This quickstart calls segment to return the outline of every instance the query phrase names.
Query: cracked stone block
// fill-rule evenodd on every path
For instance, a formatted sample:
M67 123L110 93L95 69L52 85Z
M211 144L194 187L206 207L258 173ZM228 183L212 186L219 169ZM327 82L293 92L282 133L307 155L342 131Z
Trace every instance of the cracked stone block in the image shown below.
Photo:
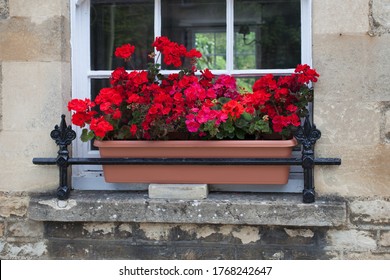
M370 1L370 27L371 29L369 33L372 36L385 34L383 33L390 33L390 2L387 0L374 0Z
M5 19L9 17L9 5L8 0L0 0L0 19Z

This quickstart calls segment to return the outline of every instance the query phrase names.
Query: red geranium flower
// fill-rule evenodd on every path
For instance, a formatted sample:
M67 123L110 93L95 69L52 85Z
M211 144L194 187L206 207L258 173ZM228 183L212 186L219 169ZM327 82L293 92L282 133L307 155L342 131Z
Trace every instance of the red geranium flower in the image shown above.
M136 47L130 44L125 44L121 46L117 48L116 47L115 53L114 53L116 57L124 59L129 59L134 52Z
M276 77L270 74L257 79L252 86L253 92L244 92L238 85L236 78L230 75L221 75L217 77L208 69L201 70L197 74L196 59L203 55L195 49L187 50L184 45L170 41L166 36L156 37L153 45L162 57L164 64L183 68L164 77L160 72L160 64L150 62L148 70L126 71L124 67L119 67L112 72L110 79L111 87L101 89L93 102L89 99L73 99L68 104L68 110L73 111L72 123L80 127L88 126L93 133L88 133L88 128L83 130L83 141L93 138L118 140L125 138L135 138L152 140L159 139L169 139L170 133L179 131L188 133L192 137L212 139L260 139L266 134L278 133L287 138L291 137L293 129L300 124L300 118L305 116L306 106L312 99L311 83L317 82L318 73L307 65L298 65L294 73L286 76ZM128 61L136 48L129 44L125 44L115 50L115 55ZM157 56L153 53L149 58ZM93 110L97 105L99 110ZM156 62L161 60L157 57Z

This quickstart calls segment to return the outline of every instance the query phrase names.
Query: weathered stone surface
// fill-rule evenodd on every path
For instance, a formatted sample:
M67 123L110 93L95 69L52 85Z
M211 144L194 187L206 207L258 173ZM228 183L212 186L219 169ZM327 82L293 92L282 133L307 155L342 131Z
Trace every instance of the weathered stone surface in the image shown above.
M386 247L390 247L390 231L386 231L381 233L380 238L379 245L382 246Z
M8 1L10 0L0 0L0 19L5 19L9 17L9 5Z
M381 102L379 101L389 100L390 94L388 90L389 86L389 64L390 58L386 47L390 42L390 35L372 38L367 35L348 35L331 34L327 35L313 35L313 63L320 76L319 82L315 84L315 102L325 100L332 103L338 101L350 106L363 100Z
M295 238L294 237L312 238L314 236L314 232L312 230L308 229L290 229L286 228L284 229L288 236Z
M0 222L0 237L3 237L4 236L4 232L5 228L4 222Z
M357 224L361 224L361 223L365 224L369 223L370 224L390 224L390 198L385 199L371 199L362 201L356 200L349 203L351 222Z
M377 248L377 244L375 238L375 234L374 232L358 230L330 230L327 234L329 244L326 249L340 250L359 251L375 250Z
M342 256L342 259L345 260L389 260L390 258L390 253L382 252L344 252Z
M150 184L148 189L148 193L150 198L161 199L173 199L194 200L203 199L207 198L208 192L208 184Z
M38 222L31 220L21 220L23 221L9 222L8 225L8 237L43 237L43 224L42 222Z
M381 144L353 145L343 144L324 144L322 141L326 142L326 139L321 139L316 146L316 154L320 157L340 157L342 161L341 166L315 166L315 177L316 191L321 195L334 195L351 197L390 196L390 187L389 189L390 175L386 162L390 156L390 146ZM333 141L338 137L332 135Z
M69 1L57 0L49 0L51 1L43 0L28 1L22 0L13 0L9 2L10 15L13 17L24 17L31 18L33 22L40 22L48 18L55 16L67 15L68 17L69 11Z
M219 245L213 245L207 244L209 245L198 246L200 245L186 246L177 246L175 253L178 259L189 260L228 260L235 259L236 253L236 248L232 246L227 245L223 246Z
M0 46L1 50L0 55L0 60L9 61L65 61L70 62L69 27L69 22L65 17L57 16L43 20L45 21L34 23L28 18L14 17L0 24ZM40 76L44 78L46 76Z
M149 199L146 194L133 192L89 192L75 191L67 202L75 206L68 208L62 208L54 207L56 199L48 195L37 196L31 199L29 213L30 217L35 220L58 221L133 222L185 223L236 224L270 225L315 226L334 226L343 225L346 221L346 206L345 202L321 199L312 204L303 204L301 195L294 195L282 194L278 195L254 194L242 194L233 196L226 194L210 194L208 199L200 201L169 200Z
M27 213L27 209L29 202L29 198L25 193L1 192L0 193L0 217L5 217L7 218L11 216L15 216L22 217L26 215Z
M61 96L69 93L69 71L66 67L67 63L55 62L2 62L2 83L1 87L2 101L2 117L3 129L0 135L0 157L4 160L0 161L0 189L25 190L36 190L50 187L54 189L58 182L58 169L54 166L33 166L32 157L52 157L56 155L58 148L49 135L54 126L59 123L61 114L66 111L66 99ZM17 139L23 139L23 141L14 141ZM41 77L51 77L45 79Z
M386 0L370 0L369 2L370 8L370 12L369 16L370 22L370 35L374 36L377 35L381 35L385 33L390 33L390 3Z
M390 102L383 102L382 105L382 113L383 119L381 123L381 139L382 139L384 143L390 144Z
M43 134L43 130L49 130L48 133L59 123L61 114L65 112L66 102L61 97L64 84L69 83L68 76L69 73L64 73L63 63L59 62L2 62L3 78L2 92L3 98L3 129L12 132L39 130ZM49 133L44 137L50 140ZM26 142L19 141L22 145ZM36 142L37 146L41 144ZM46 149L48 147L42 146Z
M85 231L87 235L92 237L97 236L113 236L115 232L116 225L113 223L85 223L83 226L83 230Z
M369 27L368 16L368 8L367 0L354 0L352 5L340 5L340 1L336 0L328 0L326 1L313 1L313 30L315 34L337 33L366 33Z
M374 147L381 143L380 130L380 125L382 117L381 109L378 103L374 102L356 102L348 104L338 101L330 102L325 100L316 102L317 107L314 113L315 124L319 127L322 133L322 137L318 143L323 144L334 144L336 149L340 145L348 146L352 149L359 145L361 146L365 145L367 146L371 145ZM364 137L362 137L361 127L365 127L365 132ZM365 118L356 118L356 114L361 114ZM344 123L348 123L348 127L343 126Z
M0 131L2 131L3 127L3 112L2 108L3 106L2 102L3 98L2 91L2 64L0 60Z
M3 244L3 249L0 256L3 259L47 259L47 246L45 241L37 241L39 242L21 243L14 242L12 243L7 243Z

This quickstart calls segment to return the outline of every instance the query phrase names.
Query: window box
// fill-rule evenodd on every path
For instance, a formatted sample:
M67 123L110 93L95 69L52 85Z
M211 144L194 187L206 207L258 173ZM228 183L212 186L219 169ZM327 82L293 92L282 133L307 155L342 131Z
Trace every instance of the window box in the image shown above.
M213 158L217 159L236 158L287 158L291 157L292 148L298 144L294 138L290 140L244 140L206 141L202 140L184 141L95 141L95 146L99 147L101 158ZM103 166L104 175L107 182L122 183L126 182L141 183L196 183L219 184L286 184L289 176L290 165L270 165L264 166L248 165L195 165L179 164L165 165L109 165Z

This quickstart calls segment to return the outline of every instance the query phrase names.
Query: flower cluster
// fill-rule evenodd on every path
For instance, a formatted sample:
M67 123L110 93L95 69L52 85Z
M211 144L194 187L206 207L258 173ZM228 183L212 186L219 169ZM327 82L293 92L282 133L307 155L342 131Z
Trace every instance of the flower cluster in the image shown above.
M287 76L277 77L266 75L257 80L253 86L253 92L240 92L234 77L227 75L214 76L209 69L198 71L196 67L196 59L203 55L195 49L188 51L184 46L171 41L166 37L157 37L153 45L163 56L163 63L177 67L181 67L186 59L190 60L188 69L182 69L177 73L164 76L160 74L160 65L151 63L148 70L134 71L127 71L122 67L115 69L110 78L111 88L102 88L94 101L87 99L73 99L68 104L68 110L73 111L72 124L84 128L80 139L87 141L94 138L115 140L140 139L260 139L274 136L276 134L288 139L296 127L300 125L301 118L307 114L306 105L311 101L313 92L310 84L316 82L319 75L307 65L298 65L293 74ZM135 50L133 45L127 44L116 49L115 55L128 61Z

